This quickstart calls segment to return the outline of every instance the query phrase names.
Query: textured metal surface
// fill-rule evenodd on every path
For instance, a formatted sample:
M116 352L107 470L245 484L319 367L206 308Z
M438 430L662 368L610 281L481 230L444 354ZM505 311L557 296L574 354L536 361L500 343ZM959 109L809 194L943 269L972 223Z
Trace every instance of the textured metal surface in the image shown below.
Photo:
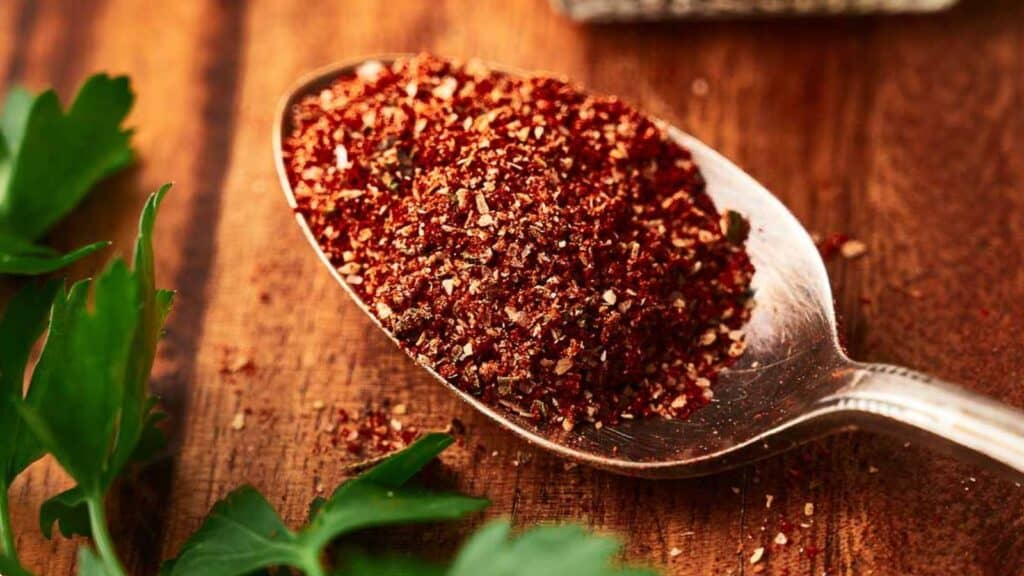
M721 374L714 401L685 421L638 419L598 430L581 426L570 432L540 426L505 409L491 407L450 384L427 366L422 367L466 402L523 438L572 460L624 474L651 477L681 477L707 474L746 463L840 430L864 427L883 433L920 438L953 454L1024 474L1024 413L904 368L854 363L841 352L837 343L831 291L823 262L807 232L781 202L737 166L692 136L670 126L669 135L691 151L707 182L707 190L720 210L731 209L747 216L752 226L747 248L756 269L753 284L757 306L745 330L748 346L737 365ZM370 60L388 61L397 55L382 55L327 67L301 79L280 103L273 138L275 160L282 189L292 210L297 207L282 155L283 136L291 131L289 111L300 98L317 93L340 75ZM390 339L398 344L329 262L301 214L295 216L309 243L344 290ZM496 67L517 75L522 72Z
M947 9L959 0L552 0L552 5L574 19L583 21L650 20L681 18L707 18L828 14L865 14L872 13L931 12Z

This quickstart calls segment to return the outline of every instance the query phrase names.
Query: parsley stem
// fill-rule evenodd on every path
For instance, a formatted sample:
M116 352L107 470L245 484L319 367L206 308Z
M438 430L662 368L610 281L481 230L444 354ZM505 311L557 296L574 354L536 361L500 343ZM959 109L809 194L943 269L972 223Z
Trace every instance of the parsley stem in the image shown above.
M320 562L318 549L309 550L307 549L302 554L299 568L308 576L326 576L326 572Z
M8 487L5 482L0 481L0 555L5 555L9 558L17 561L17 553L15 548L13 530L10 517Z
M115 549L108 529L104 504L102 495L97 494L86 497L90 520L91 533L99 555L111 576L125 576L125 571L117 557Z

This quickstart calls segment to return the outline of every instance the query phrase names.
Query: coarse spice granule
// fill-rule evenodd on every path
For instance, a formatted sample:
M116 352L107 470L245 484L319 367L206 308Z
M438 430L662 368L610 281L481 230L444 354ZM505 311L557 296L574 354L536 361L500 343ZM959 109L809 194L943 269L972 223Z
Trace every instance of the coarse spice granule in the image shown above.
M744 247L749 226L736 212L718 212L688 151L666 136L665 126L613 97L590 95L563 80L544 76L520 77L495 71L474 60L462 64L424 55L389 63L370 62L295 105L283 152L298 208L337 271L409 353L460 388L491 404L570 430L584 422L599 427L638 417L683 418L710 401L717 374L744 353L743 331L753 305L750 283L754 271Z
M418 427L403 424L394 410L379 408L369 408L352 416L344 408L337 408L333 414L330 442L333 448L343 446L348 453L362 456L375 457L406 448L419 437Z

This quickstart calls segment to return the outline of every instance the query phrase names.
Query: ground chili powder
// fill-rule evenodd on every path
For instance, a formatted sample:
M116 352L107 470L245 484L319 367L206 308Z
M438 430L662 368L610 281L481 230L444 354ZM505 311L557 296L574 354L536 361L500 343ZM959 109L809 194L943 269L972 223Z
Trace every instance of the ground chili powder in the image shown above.
M284 153L298 207L333 265L408 352L462 389L488 402L567 430L586 422L598 427L637 417L681 418L710 401L717 374L744 352L742 327L750 315L752 266L744 247L748 223L733 211L720 214L704 190L704 181L689 152L667 137L664 126L613 97L593 96L558 78L509 76L472 61L462 64L423 55L386 64L369 63L296 105Z

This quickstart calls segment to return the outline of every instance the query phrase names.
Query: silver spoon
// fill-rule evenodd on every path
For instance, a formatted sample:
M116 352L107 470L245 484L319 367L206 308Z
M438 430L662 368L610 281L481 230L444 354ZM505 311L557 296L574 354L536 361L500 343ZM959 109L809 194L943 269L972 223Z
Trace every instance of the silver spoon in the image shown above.
M505 408L490 406L452 385L427 366L421 366L481 413L531 442L572 460L627 475L650 477L684 477L708 474L747 463L841 430L865 429L919 441L965 459L992 465L1019 478L1024 474L1024 413L958 387L908 369L887 365L858 363L848 358L838 347L831 291L824 265L808 233L779 200L737 166L695 138L671 126L669 135L691 151L707 182L707 190L719 209L732 209L748 217L752 227L747 249L757 270L753 282L757 306L745 331L748 345L738 364L720 375L713 402L686 420L638 419L599 429L582 425L567 433L559 427L543 427ZM297 208L282 155L284 137L291 132L290 111L301 98L320 92L339 76L369 62L388 62L402 55L383 55L330 66L303 77L279 104L273 140L276 168L290 207ZM380 323L325 256L302 215L296 211L296 219L314 251L357 305L397 344L397 340Z

